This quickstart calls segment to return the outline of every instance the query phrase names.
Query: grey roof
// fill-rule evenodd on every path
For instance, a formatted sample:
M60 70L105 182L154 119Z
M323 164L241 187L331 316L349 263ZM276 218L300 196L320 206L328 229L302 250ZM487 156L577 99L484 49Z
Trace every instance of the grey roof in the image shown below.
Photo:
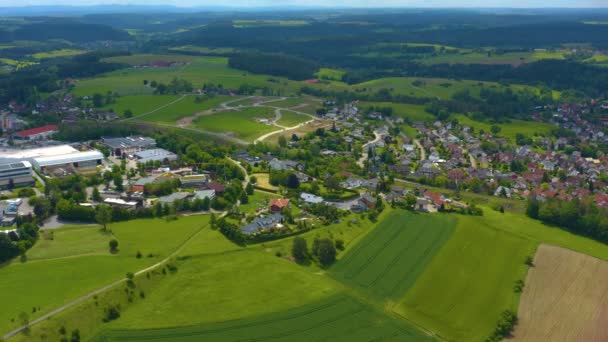
M159 202L164 203L169 203L169 204L173 203L173 201L177 200L181 200L191 196L191 195L192 194L188 193L178 192L180 193L174 193L170 195L161 197L158 198Z
M150 149L133 153L139 159L138 162L144 163L148 161L162 161L166 159L171 160L177 160L177 155L169 151L159 148Z
M4 164L0 164L0 171L3 171L15 169L30 168L31 166L32 165L28 162L21 161L19 162Z
M156 145L155 139L147 137L137 136L131 137L121 137L117 138L113 137L101 137L104 144L113 149L122 148L142 148Z
M283 221L283 216L279 213L266 216L262 217L258 217L253 221L249 224L240 228L241 232L244 234L249 235L269 229L273 226Z

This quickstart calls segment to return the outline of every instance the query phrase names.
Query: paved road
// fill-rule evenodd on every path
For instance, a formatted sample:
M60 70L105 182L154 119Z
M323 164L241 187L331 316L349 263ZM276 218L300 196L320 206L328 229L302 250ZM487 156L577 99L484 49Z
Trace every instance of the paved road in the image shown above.
M426 160L426 152L424 148L418 139L415 139L413 140L417 147L419 148L420 152L420 159L421 161Z
M374 135L375 137L374 139L369 141L362 146L362 155L357 162L358 165L362 168L364 167L364 163L368 158L368 151L367 147L371 144L375 143L381 140L382 139L381 135L374 131Z

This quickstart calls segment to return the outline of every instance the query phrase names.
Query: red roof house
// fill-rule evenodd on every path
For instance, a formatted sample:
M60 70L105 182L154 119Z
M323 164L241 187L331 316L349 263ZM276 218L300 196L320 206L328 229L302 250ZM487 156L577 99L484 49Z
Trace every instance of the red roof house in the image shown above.
M285 208L289 206L289 199L281 198L277 199L274 199L270 200L269 204L269 208L271 212L279 212L283 210L283 208Z

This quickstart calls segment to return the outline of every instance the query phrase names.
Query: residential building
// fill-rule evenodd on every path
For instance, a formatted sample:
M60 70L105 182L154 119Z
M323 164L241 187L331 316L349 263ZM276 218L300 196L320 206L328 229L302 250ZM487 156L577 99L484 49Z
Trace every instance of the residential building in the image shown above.
M281 198L277 199L271 199L269 203L269 210L272 212L280 212L285 208L289 206L289 199Z
M282 224L285 218L280 214L276 213L271 215L259 217L255 218L251 223L240 228L241 232L246 235L252 235L257 233L262 232L275 228L283 228Z
M307 193L301 193L300 195L300 199L306 203L311 204L316 204L323 203L324 201L324 199L322 197Z

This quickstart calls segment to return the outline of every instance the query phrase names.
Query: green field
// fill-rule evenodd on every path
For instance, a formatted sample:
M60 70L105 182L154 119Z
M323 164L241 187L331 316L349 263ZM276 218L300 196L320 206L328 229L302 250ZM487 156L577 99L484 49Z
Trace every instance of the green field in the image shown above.
M287 110L281 110L281 119L277 121L277 124L287 127L292 127L304 122L312 120L313 119L309 116L300 114Z
M516 310L518 296L513 290L513 286L517 280L524 279L526 270L524 263L525 258L533 254L536 246L534 242L483 225L477 217L461 216L458 220L458 226L452 237L439 252L422 275L400 303L396 311L405 317L445 337L456 340L481 341L490 335L502 311L508 308Z
M384 221L359 244L354 248L332 269L332 273L339 279L350 285L364 290L381 298L397 299L411 287L433 257L449 239L455 225L455 221L453 217L445 215L421 215L400 211L391 213Z
M462 51L461 52L444 54L432 57L427 57L419 61L428 64L439 64L443 63L454 64L508 64L517 65L547 59L564 59L570 53L566 51L544 51L498 53L492 52L488 55L488 52Z
M299 20L233 20L233 26L236 28L243 28L266 27L285 27L302 26L309 25L309 21Z
M278 129L276 126L264 124L256 122L256 119L271 119L275 118L274 109L262 107L250 107L237 111L232 111L198 117L193 123L193 127L213 132L226 133L246 141L251 141L260 136Z
M543 135L548 135L556 126L552 124L534 121L512 120L508 123L502 124L497 124L501 129L498 135L509 139L514 142L517 133L519 133L532 137L536 134ZM453 114L452 117L456 118L461 125L466 125L475 128L476 131L484 130L486 132L490 132L491 124L475 121L464 115L457 114Z
M435 117L431 114L425 111L425 106L421 105L406 104L385 102L359 102L359 108L363 110L367 107L373 106L378 107L391 107L393 110L393 117L399 117L406 118L414 122L425 122L429 121L434 120Z
M203 54L211 54L209 55L218 54L229 54L238 51L233 48L223 48L205 47L190 45L186 46L176 47L168 49L171 51L180 52L193 52Z
M56 50L38 53L33 54L32 57L38 59L46 59L71 56L82 54L88 52L84 50L72 49L62 49L60 50Z
M327 68L320 68L318 72L315 73L315 76L320 79L330 80L341 81L343 76L345 72L340 70Z
M147 54L140 54L136 55L112 57L103 60L109 62L123 63L131 65L145 65L157 62L182 63L188 63L193 61L198 58L193 56L175 55L169 55Z
M337 295L318 302L286 311L271 314L249 319L204 325L179 328L144 330L117 330L104 332L93 341L115 341L119 340L140 341L158 341L162 340L181 341L243 341L244 337L248 341L322 341L326 340L339 341L379 341L383 340L411 342L417 342L432 341L432 339L413 330L402 323L379 312L349 297Z
M254 213L260 209L267 209L269 200L275 198L279 198L280 196L272 193L255 190L253 195L249 196L249 200L247 204L241 204L239 207L239 211L247 213Z
M108 91L116 92L121 95L140 95L153 93L153 89L143 84L143 80L162 82L167 84L174 78L183 79L191 82L195 88L200 88L205 83L221 84L226 88L235 89L244 84L282 90L284 94L293 94L299 90L303 83L276 77L270 78L266 75L257 75L227 67L227 57L198 57L175 55L145 55L118 57L117 61L128 62L135 64L143 63L158 58L194 58L190 64L156 68L152 67L123 69L108 73L94 78L79 80L73 92L77 95L82 96L98 93L104 94Z
M19 325L16 317L22 312L27 312L32 319L89 292L122 278L126 272L133 272L157 262L168 255L199 229L207 224L208 218L204 216L183 217L176 221L168 222L162 220L138 220L121 223L113 223L109 225L113 235L102 234L97 226L79 227L71 227L54 231L52 240L42 240L26 253L29 261L23 263L16 260L9 264L0 268L0 291L12 294L3 301L3 309L0 313L0 331L6 332ZM111 254L108 249L108 240L113 237L119 241L119 253ZM140 259L135 257L138 250L144 257ZM39 309L32 313L34 307Z
M124 112L128 109L132 111L134 116L136 116L153 111L174 101L181 97L177 95L133 95L129 96L122 96L116 99L116 103L110 104L103 107L103 109L112 110L122 116Z

